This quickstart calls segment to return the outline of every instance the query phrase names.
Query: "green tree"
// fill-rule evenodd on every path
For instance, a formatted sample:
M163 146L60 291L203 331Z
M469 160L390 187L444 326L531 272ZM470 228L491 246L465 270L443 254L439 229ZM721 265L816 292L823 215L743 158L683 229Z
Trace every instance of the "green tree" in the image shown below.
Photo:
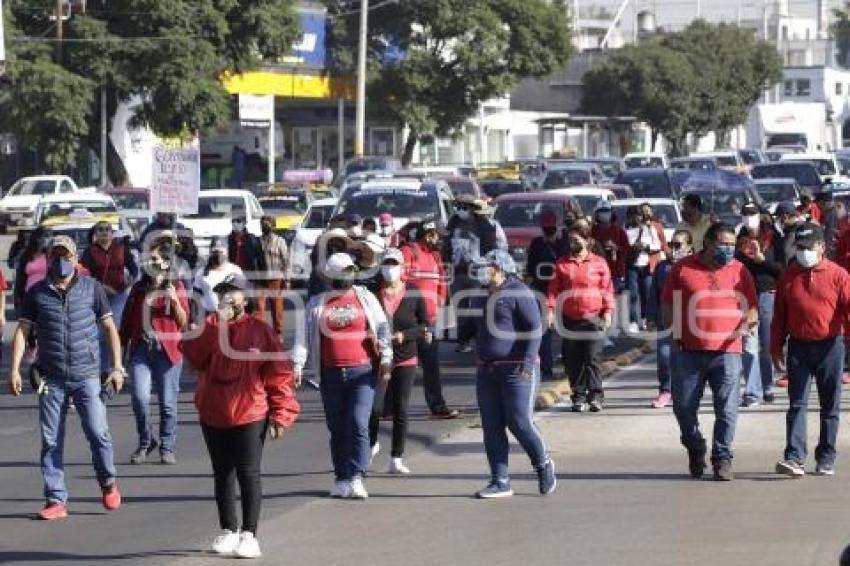
M844 67L850 67L850 15L847 11L836 9L832 12L835 19L831 26L831 32L835 41L838 53L836 58L838 64Z
M89 0L86 15L77 15L65 23L61 61L54 52L55 23L50 20L56 2L52 0L11 0L7 2L8 80L0 88L0 124L17 135L21 144L38 152L52 171L62 171L73 165L82 140L95 151L99 110L97 90L108 89L110 121L119 102L138 97L142 102L133 118L134 125L150 127L157 135L169 136L195 132L203 134L216 130L231 118L230 97L219 80L223 72L256 69L265 60L274 60L286 54L301 32L290 0ZM110 178L121 184L126 174L111 148L109 163Z
M569 33L567 14L563 6L540 0L406 0L398 3L380 4L370 13L369 34L369 83L368 98L371 115L380 115L410 128L402 160L406 164L410 162L416 142L427 135L445 136L455 134L486 100L505 95L515 86L519 78L546 76L565 63L573 52ZM357 54L358 0L325 0L331 16L330 37L332 59L335 72L352 75Z

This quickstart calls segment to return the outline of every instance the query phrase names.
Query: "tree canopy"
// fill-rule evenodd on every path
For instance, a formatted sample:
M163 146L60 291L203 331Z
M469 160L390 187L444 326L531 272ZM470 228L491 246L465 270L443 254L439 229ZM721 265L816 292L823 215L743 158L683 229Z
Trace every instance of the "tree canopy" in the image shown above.
M369 72L368 97L370 113L383 115L410 128L403 159L405 163L409 162L416 142L423 136L436 135L443 136L455 134L486 100L508 94L520 78L546 76L565 63L573 52L568 25L568 13L563 5L542 0L407 0L396 3L379 3L369 16ZM334 70L342 74L353 74L357 51L359 0L326 0L332 22L329 36Z
M242 71L258 67L262 61L284 56L301 32L290 0L88 0L87 11L64 22L61 60L56 51L56 22L51 20L56 4L54 0L10 0L6 2L8 56L6 80L0 86L0 128L15 133L21 145L38 152L50 170L59 172L73 165L81 143L88 143L94 150L99 112L96 93L103 86L110 95L110 117L119 102L137 97L142 101L133 119L135 125L146 126L161 136L212 132L231 118L230 97L219 80L224 71ZM110 176L119 183L124 169L110 159Z
M685 142L688 133L701 136L713 131L723 140L729 131L746 120L749 110L766 88L782 79L782 59L775 47L759 39L750 31L726 24L711 24L698 20L681 32L661 35L620 50L602 65L585 73L582 106L584 112L609 116L632 115L646 122L654 132L662 134L670 145L671 153L678 155L686 151Z

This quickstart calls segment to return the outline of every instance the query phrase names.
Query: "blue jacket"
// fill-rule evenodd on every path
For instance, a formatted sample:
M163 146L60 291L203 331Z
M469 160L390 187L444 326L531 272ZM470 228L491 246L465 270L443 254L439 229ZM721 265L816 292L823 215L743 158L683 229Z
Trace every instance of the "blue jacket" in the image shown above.
M491 296L484 289L481 296L472 297L470 308L476 311L475 315L462 318L459 330L459 338L462 342L476 336L476 350L479 360L485 364L493 362L518 362L523 364L523 371L530 372L538 362L538 354L542 333L541 307L530 289L516 277L510 275L501 288Z
M26 293L21 319L31 322L36 329L38 352L38 364L45 375L50 379L76 381L98 378L100 373L99 332L98 324L100 320L111 315L108 300L101 284L89 276L77 276L64 293L55 287L49 277L37 283Z

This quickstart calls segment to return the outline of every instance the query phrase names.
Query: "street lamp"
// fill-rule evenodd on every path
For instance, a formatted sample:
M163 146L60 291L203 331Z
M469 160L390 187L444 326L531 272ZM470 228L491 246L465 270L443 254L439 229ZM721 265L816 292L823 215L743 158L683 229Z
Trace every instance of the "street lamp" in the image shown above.
M355 157L362 157L364 154L365 138L365 108L367 60L368 24L369 0L361 0L359 38L356 95L355 143Z

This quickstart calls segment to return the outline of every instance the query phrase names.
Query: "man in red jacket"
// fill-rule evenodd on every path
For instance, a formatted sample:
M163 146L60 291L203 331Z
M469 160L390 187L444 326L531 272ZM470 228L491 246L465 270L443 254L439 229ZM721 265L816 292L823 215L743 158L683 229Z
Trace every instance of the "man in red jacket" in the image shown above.
M787 341L787 363L789 402L787 417L787 441L783 459L775 466L778 473L796 477L804 476L807 451L806 424L809 391L812 376L816 382L820 403L820 441L815 449L816 466L815 473L819 475L833 475L839 424L841 390L845 348L845 334L850 313L850 275L841 267L824 257L825 249L824 230L815 223L805 223L797 228L795 236L796 261L787 268L778 281L771 332L771 354L778 369L784 369L786 362L783 353Z
M404 256L406 282L415 285L423 295L432 331L436 326L439 308L445 304L447 296L447 287L445 274L440 254L441 244L439 228L435 221L430 220L422 223L419 227L416 240L405 244L401 249ZM449 408L443 396L438 355L440 342L436 333L432 332L433 338L430 343L423 339L418 340L418 350L423 370L423 390L432 418L441 419L453 419L459 415L459 411Z

